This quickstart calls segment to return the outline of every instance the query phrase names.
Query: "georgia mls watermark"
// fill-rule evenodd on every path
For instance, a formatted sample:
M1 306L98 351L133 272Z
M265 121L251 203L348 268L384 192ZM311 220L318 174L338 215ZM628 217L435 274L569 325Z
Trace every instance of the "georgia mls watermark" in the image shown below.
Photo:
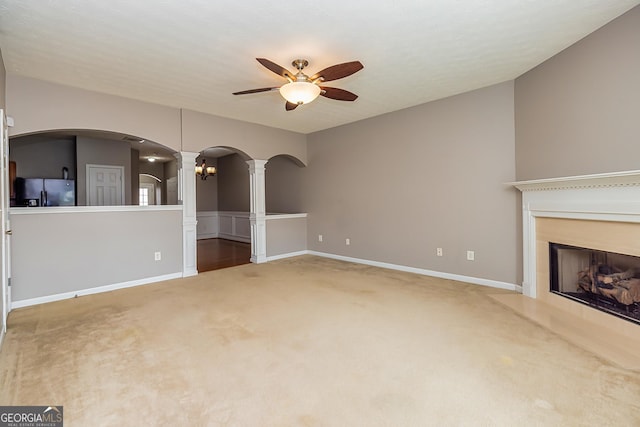
M63 406L0 406L0 427L63 427Z

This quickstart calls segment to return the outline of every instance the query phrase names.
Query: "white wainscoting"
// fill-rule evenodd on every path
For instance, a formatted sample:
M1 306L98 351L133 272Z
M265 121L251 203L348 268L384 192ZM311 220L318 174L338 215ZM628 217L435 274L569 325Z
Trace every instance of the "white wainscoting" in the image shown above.
M200 239L217 238L219 234L219 226L218 211L207 211L205 212L197 212L197 239L200 240Z
M230 240L234 240L249 243L251 242L250 220L248 212L218 212L219 222L219 237Z
M211 211L197 212L197 239L218 238L249 243L251 242L250 219L249 212Z

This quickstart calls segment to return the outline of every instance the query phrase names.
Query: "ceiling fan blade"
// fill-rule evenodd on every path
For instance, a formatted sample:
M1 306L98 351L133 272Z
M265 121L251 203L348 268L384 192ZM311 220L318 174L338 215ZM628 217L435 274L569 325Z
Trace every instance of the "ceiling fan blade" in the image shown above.
M255 58L258 62L271 71L287 79L291 80L295 80L295 77L287 70L281 66L265 58Z
M280 89L277 87L273 87L269 88L262 88L247 90L233 93L233 95L240 95L256 93L276 90Z
M318 72L311 77L310 80L315 80L322 77L322 81L329 81L343 78L355 73L365 67L358 61L349 62L335 65L324 69Z
M298 105L287 101L285 105L285 107L286 111L291 111L295 109Z
M330 87L321 87L322 91L319 95L332 99L344 101L353 101L357 99L358 95L348 91L342 89Z

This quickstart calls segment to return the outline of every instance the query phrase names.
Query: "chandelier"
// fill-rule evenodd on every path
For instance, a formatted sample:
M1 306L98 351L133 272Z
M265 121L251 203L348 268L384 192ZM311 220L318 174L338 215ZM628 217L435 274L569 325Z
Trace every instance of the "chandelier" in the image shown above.
M195 171L196 175L200 176L201 180L206 180L208 176L212 176L216 174L217 170L215 167L206 165L206 160L203 158L202 162L199 166L196 161Z

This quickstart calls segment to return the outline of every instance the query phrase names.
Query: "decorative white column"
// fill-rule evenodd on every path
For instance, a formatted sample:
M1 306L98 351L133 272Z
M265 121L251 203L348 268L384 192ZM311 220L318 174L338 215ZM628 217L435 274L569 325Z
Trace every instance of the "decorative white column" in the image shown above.
M266 215L265 192L265 166L268 160L248 160L250 179L250 212L251 234L251 262L256 263L266 262Z
M196 215L196 181L195 169L196 159L199 153L189 152L182 152L174 154L178 161L178 203L182 205L183 249L183 277L193 276L198 274L197 267L197 254L196 231L197 222Z

